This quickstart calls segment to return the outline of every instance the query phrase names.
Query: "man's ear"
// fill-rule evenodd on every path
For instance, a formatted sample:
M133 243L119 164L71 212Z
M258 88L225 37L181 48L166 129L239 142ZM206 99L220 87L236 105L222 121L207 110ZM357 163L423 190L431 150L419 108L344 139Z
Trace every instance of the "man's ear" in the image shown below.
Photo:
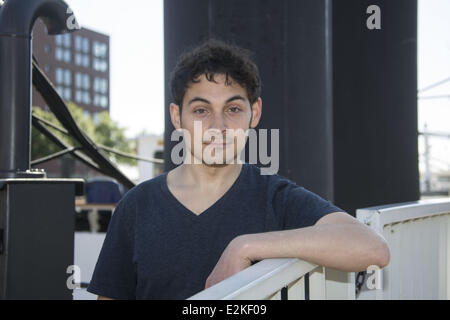
M251 128L255 128L258 124L260 120L262 112L262 100L259 96L258 98L253 104L251 109L252 115L251 113L251 118L249 127Z
M170 113L171 121L176 130L181 130L181 119L180 106L174 103L171 103L169 109Z

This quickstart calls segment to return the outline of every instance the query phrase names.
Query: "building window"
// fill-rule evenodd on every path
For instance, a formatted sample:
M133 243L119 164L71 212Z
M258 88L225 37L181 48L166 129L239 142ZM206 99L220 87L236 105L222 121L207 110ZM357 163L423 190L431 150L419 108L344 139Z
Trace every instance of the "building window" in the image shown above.
M57 84L59 84L63 82L64 74L64 70L60 68L56 68L55 73L55 80Z
M75 82L76 88L82 89L89 90L91 86L90 85L90 76L87 74L85 74L77 72L75 75Z
M83 88L87 90L91 89L90 88L90 79L89 75L85 74L83 78Z
M94 91L96 92L103 93L103 94L107 93L108 87L108 81L107 79L95 77L94 82Z
M78 35L76 36L75 37L75 50L80 51L81 51L82 47L82 37Z
M94 59L93 64L93 66L94 70L98 71L105 72L107 71L108 65L107 61L102 59Z
M61 68L56 68L55 71L55 75L56 89L61 97L66 100L71 100L72 98L72 92L70 87L72 83L72 72L69 70Z
M70 70L64 70L64 84L67 86L71 86L72 82L72 74Z
M79 66L80 65L82 64L82 55L78 53L76 53L75 56L75 64Z
M55 38L55 44L58 46L63 46L63 41L64 43L62 35L56 35Z
M64 50L58 47L55 50L55 59L58 61L62 61L63 59L64 54Z
M91 99L90 94L88 91L83 91L83 101L85 104L89 104L91 103Z
M94 56L98 58L106 58L107 54L107 44L94 41L93 49L94 53Z
M75 64L79 66L82 66L88 68L90 64L90 55L89 57L90 49L90 41L88 38L80 36L76 36L75 41L75 48L77 52L75 55Z
M75 63L76 65L86 67L86 68L89 67L90 62L90 58L89 55L85 54L77 53L75 55Z
M77 90L75 94L75 101L78 102L82 102L82 91L78 90Z
M94 99L94 103L93 101L94 106L99 106L103 108L107 108L108 104L108 100L109 100L107 96L106 95L96 94L95 93Z
M55 53L55 59L58 61L63 61L67 63L71 63L71 54L70 50L71 44L71 35L69 34L62 34L64 35L59 35L55 36L55 43L57 47L56 46Z
M90 42L88 38L84 38L83 41L82 51L85 53L90 53Z
M71 100L72 98L72 94L71 94L72 92L70 88L65 88L64 90L64 94L63 96L65 100Z
M108 47L106 43L102 43L100 42L94 41L93 46L93 51L94 55L93 66L94 70L104 72L106 72L108 68L107 55L107 53Z
M83 59L83 63L82 65L87 68L88 68L90 64L90 59L89 55L84 55Z
M71 35L68 33L61 35L63 38L63 46L67 48L70 48L71 46Z
M75 86L77 90L76 89L75 98L76 102L79 102L85 104L91 104L91 96L89 91L91 86L90 80L90 76L87 74L76 72L75 75Z

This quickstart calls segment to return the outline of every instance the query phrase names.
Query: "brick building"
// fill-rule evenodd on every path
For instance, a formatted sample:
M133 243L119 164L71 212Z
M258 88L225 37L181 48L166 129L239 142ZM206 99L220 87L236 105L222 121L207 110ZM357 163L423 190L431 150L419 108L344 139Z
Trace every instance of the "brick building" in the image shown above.
M44 71L65 100L72 101L81 107L95 119L97 113L110 110L110 69L109 36L84 28L75 32L61 35L49 36L42 21L38 20L33 30L33 52L40 66ZM47 110L46 104L40 95L33 88L32 104Z

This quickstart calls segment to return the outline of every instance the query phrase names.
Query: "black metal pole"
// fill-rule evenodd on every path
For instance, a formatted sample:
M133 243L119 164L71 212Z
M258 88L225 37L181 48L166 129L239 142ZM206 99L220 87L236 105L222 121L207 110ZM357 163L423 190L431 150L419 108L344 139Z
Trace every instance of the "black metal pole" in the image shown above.
M0 178L31 177L42 175L30 169L31 119L31 89L32 81L31 72L32 68L31 59L32 55L31 36L33 26L37 18L41 17L46 25L49 34L58 34L77 30L79 27L72 12L64 1L58 0L7 0L0 8Z

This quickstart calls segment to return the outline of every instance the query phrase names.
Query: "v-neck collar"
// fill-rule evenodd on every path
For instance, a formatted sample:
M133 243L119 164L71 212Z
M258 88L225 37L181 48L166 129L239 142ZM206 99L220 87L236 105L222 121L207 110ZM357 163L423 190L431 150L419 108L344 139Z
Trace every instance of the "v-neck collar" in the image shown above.
M161 189L163 193L166 197L174 206L178 210L184 212L186 216L192 219L199 219L207 215L209 212L214 211L224 204L228 198L232 195L234 190L237 188L244 176L248 166L248 164L243 162L240 172L238 176L230 188L222 196L206 209L202 213L198 214L189 209L178 200L172 193L168 187L167 180L168 171L163 173L161 176L160 182Z

